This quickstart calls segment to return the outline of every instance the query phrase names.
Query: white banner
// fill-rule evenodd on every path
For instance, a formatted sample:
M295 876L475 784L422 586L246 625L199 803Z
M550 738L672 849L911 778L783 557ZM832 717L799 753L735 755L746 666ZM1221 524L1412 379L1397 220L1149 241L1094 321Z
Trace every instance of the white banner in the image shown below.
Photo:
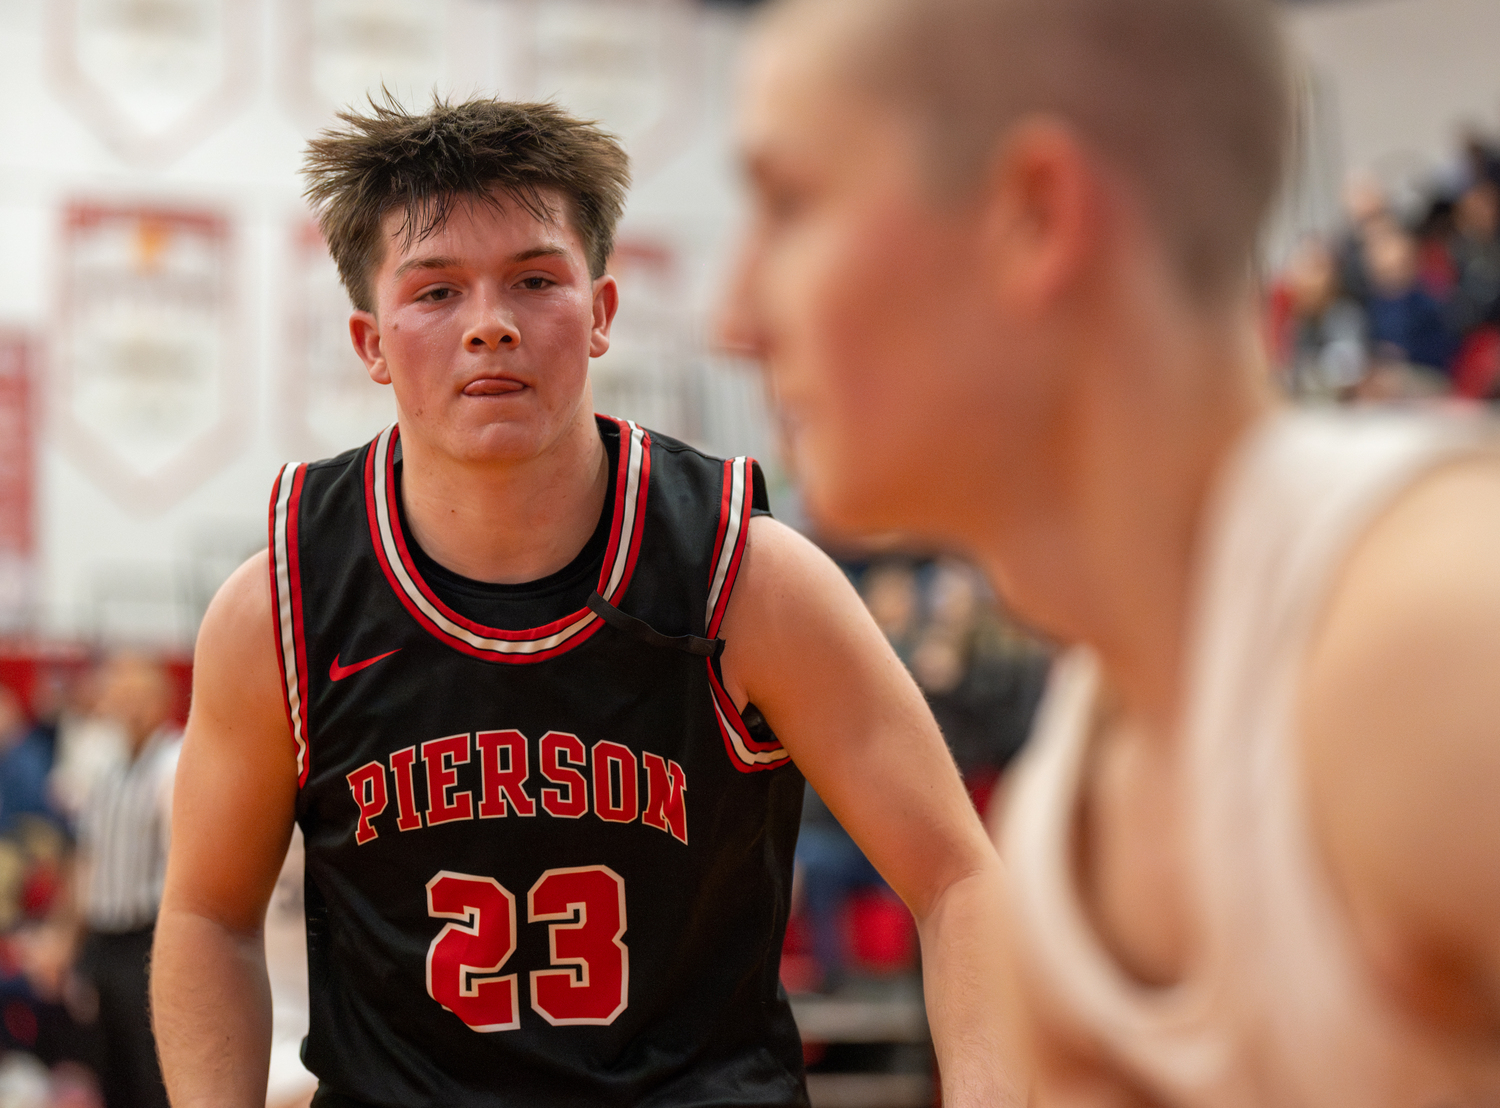
M509 6L514 15L506 21L504 49L514 49L524 25L531 42L529 66L518 75L526 98L558 101L577 116L598 121L624 141L638 180L661 166L689 142L700 123L703 89L697 14L688 0L528 0Z
M369 95L379 96L383 86L409 108L420 111L430 100L434 88L441 89L446 75L450 14L447 0L283 0L283 22L289 36L285 53L288 69L284 85L294 111L304 122L318 126L332 125L334 112L350 107L365 109Z
M250 94L249 53L256 28L257 5L251 0L49 0L51 67L60 94L96 136L124 160L140 165L158 165L171 161L214 130Z
M372 382L353 348L348 329L351 304L316 226L308 220L298 227L293 248L293 267L288 284L292 294L289 303L289 350L281 389L286 419L281 421L288 449L297 460L309 460L332 456L368 441L396 418L392 389Z
M61 440L92 478L127 508L146 514L169 507L233 456L242 440L248 416L236 381L229 273L229 235L226 220L213 213L76 205L69 209L65 231L63 325L59 331L54 410Z

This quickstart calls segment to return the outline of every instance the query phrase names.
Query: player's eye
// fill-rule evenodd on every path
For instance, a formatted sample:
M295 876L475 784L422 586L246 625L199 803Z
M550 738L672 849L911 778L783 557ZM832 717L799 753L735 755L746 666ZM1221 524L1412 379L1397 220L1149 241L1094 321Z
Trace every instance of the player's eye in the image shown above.
M444 287L439 287L430 290L422 295L421 299L427 300L431 302L438 302L448 299L453 293L452 289Z
M520 283L521 287L528 290L537 291L549 286L553 283L547 278L539 276L532 276L523 279Z

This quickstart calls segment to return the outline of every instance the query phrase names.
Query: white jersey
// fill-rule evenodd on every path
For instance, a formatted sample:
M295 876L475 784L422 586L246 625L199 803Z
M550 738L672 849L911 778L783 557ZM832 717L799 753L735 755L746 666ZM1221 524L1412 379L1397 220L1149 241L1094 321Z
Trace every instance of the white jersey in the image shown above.
M1164 988L1140 984L1112 960L1080 905L1070 848L1099 681L1098 661L1086 647L1073 650L1058 663L1007 814L1003 837L1027 973L1041 985L1045 1007L1153 1096L1179 1108L1235 1108L1252 1105L1334 1108L1431 1108L1464 1103L1432 1044L1385 999L1360 956L1316 854L1298 773L1294 729L1297 686L1310 636L1345 556L1374 518L1419 475L1480 443L1481 421L1369 414L1281 412L1257 427L1235 451L1210 506L1191 613L1181 734L1190 797L1186 886L1204 931L1201 956L1186 979Z

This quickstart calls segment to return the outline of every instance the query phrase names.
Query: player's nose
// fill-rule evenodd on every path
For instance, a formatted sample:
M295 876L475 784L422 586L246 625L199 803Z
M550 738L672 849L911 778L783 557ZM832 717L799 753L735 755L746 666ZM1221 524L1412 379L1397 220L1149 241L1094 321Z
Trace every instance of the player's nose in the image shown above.
M464 344L466 348L476 352L487 349L492 351L519 346L520 339L519 329L511 312L502 303L479 295L475 300L475 315L464 335Z
M759 359L764 357L766 350L765 332L757 300L757 274L758 262L753 244L747 240L741 244L734 266L714 314L713 333L715 345L720 352L737 357Z

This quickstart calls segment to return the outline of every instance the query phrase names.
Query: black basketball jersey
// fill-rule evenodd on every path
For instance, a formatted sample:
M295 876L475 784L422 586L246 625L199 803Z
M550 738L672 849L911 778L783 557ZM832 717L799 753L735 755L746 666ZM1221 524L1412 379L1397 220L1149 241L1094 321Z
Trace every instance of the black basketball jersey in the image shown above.
M619 441L608 532L596 589L581 608L542 626L518 630L485 625L445 601L420 572L399 513L398 433L393 426L364 447L328 461L284 467L271 503L271 568L278 646L301 783L296 815L305 835L311 1023L303 1058L320 1080L319 1105L806 1105L800 1040L778 979L803 778L753 709L737 712L718 674L718 632L743 554L753 507L765 507L762 481L752 459L718 460L628 422L600 419L601 432Z

